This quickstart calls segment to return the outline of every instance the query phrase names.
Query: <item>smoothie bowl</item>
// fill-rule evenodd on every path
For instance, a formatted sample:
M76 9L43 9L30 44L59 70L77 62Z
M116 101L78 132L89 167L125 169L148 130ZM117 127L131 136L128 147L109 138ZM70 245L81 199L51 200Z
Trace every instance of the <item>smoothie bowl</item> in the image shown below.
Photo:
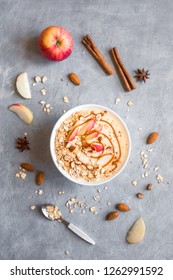
M122 119L113 111L103 106L92 104L86 104L74 108L65 113L57 122L54 127L51 135L50 146L51 155L55 165L62 174L70 180L81 185L99 185L108 182L120 174L120 173L124 168L128 161L131 149L131 142L128 130Z

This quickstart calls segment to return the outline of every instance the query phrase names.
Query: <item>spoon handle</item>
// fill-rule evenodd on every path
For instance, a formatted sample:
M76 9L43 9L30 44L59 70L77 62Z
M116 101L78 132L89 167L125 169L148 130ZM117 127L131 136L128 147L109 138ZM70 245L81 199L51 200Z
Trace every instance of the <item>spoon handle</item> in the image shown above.
M66 226L77 235L86 241L93 245L96 243L85 233L77 227L71 223L68 224L70 225Z

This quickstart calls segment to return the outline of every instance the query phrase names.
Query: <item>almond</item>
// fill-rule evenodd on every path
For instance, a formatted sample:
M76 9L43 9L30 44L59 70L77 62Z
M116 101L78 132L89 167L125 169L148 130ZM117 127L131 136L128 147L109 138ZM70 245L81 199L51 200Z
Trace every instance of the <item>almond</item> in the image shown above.
M130 211L130 210L129 206L124 203L120 203L116 205L116 209L120 211L125 212Z
M36 176L36 181L37 185L42 185L45 179L45 175L44 172L38 172Z
M106 220L110 221L111 220L116 219L119 215L118 211L113 211L115 212L111 212L106 216Z
M27 170L25 171L29 171L33 172L34 171L34 167L30 164L26 163L22 163L20 166L21 168Z
M158 132L154 132L150 134L147 139L147 144L151 144L155 142L158 138Z
M68 76L71 82L76 85L80 85L80 80L78 76L74 73L70 73Z

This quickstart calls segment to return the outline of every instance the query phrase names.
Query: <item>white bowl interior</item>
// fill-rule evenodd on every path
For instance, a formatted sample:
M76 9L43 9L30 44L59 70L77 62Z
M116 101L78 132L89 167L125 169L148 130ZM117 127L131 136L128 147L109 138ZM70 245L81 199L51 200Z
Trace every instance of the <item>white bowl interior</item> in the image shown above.
M129 132L127 127L123 120L116 113L110 109L106 107L100 105L94 104L84 104L86 105L81 105L73 108L68 111L58 119L52 131L50 139L50 150L53 161L58 170L67 178L71 181L78 184L83 185L89 186L100 185L106 183L110 181L116 177L122 172L126 165L129 159L131 150L131 140ZM84 110L85 109L93 110L96 109L106 110L111 113L117 118L118 118L123 125L127 134L128 138L128 148L129 146L127 157L121 169L116 173L107 179L106 180L102 180L95 182L87 182L80 180L78 180L69 175L68 173L63 170L63 168L58 165L56 157L55 148L55 142L56 132L62 123L64 121L70 116L74 113L78 111Z

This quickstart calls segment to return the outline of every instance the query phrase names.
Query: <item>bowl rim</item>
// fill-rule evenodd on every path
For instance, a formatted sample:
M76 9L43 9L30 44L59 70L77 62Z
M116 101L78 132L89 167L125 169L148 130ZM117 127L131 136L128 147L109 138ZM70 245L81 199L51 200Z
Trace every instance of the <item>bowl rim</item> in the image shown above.
M130 157L131 151L131 139L129 131L125 123L121 117L111 109L102 105L96 104L84 104L72 108L67 111L57 120L52 130L50 138L50 151L51 157L56 167L62 175L74 183L81 185L88 186L96 186L108 183L109 182L116 178L124 169L125 168ZM128 147L128 153L125 161L121 169L116 173L110 177L108 179L94 182L87 182L80 180L77 179L68 174L67 172L63 170L63 168L59 166L57 162L56 155L54 147L55 141L56 132L64 120L68 118L69 116L78 111L80 111L86 108L89 109L93 107L94 108L98 108L104 110L106 110L111 113L117 118L118 118L123 125L126 131L128 139L129 146Z

